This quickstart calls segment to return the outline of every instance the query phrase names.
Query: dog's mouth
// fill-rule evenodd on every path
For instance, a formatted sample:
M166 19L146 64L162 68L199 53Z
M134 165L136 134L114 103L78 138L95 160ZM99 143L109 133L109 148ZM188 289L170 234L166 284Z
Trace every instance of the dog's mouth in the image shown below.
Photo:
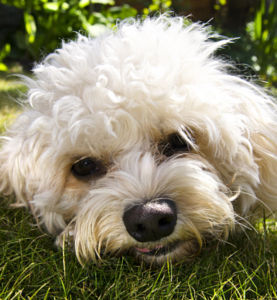
M196 239L181 240L179 239L174 241L166 243L158 243L152 246L151 244L146 244L144 248L139 245L132 248L130 253L134 254L138 259L154 265L160 265L164 263L168 259L173 262L180 261L189 261L200 253L201 247Z
M173 242L166 245L159 244L154 247L148 248L146 248L134 247L135 252L140 255L153 256L157 257L160 256L164 256L171 253L175 251L181 243L182 242L178 240L178 241Z

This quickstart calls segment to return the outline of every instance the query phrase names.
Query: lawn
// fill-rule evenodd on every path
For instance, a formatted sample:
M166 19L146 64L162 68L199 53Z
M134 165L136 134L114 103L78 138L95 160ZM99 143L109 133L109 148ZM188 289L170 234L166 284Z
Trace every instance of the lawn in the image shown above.
M127 299L277 299L277 223L272 220L262 220L255 225L256 230L250 230L232 237L227 244L219 243L210 244L195 261L176 265L166 264L158 268L151 268L135 261L131 257L111 258L96 265L91 263L83 267L79 265L74 255L69 249L59 250L54 247L54 241L52 237L42 232L34 225L34 221L26 210L9 208L9 204L13 201L13 197L2 197L0 212L0 299ZM24 87L14 82L13 78L0 77L0 131L4 130L5 126L11 123L20 110L20 106L9 99L16 98L24 92Z

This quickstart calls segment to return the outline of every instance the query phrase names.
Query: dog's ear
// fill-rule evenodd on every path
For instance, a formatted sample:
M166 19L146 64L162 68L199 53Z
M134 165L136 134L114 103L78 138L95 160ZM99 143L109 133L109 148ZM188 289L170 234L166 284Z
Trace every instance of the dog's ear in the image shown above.
M277 107L273 99L269 96L265 94L261 90L257 89L255 94L248 92L251 97L251 101L245 103L245 109L249 124L249 128L248 134L252 149L254 159L259 169L259 180L260 182L257 188L256 193L258 199L265 203L271 211L277 210L277 121L276 117L277 113Z
M259 169L260 185L257 191L257 197L267 204L271 211L277 211L277 147L277 121L273 127L268 124L268 127L264 126L264 132L257 132L253 134L251 139L253 148L253 152ZM275 134L275 140L274 138L273 134ZM260 123L263 123L262 119Z
M35 162L39 154L40 146L36 141L38 137L35 132L32 132L32 124L37 120L36 113L29 111L21 114L7 133L7 136L1 137L0 160L0 192L7 195L15 193L18 204L26 205L34 193L34 181L29 179L34 178L35 169L37 168Z
M9 146L11 142L10 138L6 137L1 137L1 141L0 160L0 191L1 193L6 195L10 195L13 191L11 180L12 175L11 177L12 170L14 170L14 163L10 164L9 161L11 157L11 152L10 154Z

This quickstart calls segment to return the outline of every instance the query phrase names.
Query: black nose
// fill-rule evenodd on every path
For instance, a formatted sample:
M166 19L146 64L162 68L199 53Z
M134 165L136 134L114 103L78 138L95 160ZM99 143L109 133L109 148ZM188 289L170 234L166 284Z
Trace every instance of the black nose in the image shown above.
M175 203L171 200L166 198L136 205L132 207L125 211L123 217L123 221L127 230L129 234L139 242L143 242L156 241L171 234L175 227L177 219L177 211Z

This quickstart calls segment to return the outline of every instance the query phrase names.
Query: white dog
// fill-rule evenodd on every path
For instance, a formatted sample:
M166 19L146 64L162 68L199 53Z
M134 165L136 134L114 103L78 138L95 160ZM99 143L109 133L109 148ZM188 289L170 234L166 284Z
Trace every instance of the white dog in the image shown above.
M34 68L34 79L28 79L28 108L19 116L3 141L0 157L0 188L5 194L15 193L18 204L28 207L37 220L52 234L57 235L57 243L61 243L64 236L73 244L78 258L82 260L95 259L106 254L120 254L128 252L148 262L161 263L167 259L175 261L189 258L199 251L203 242L208 238L225 239L232 228L246 218L263 210L274 211L277 207L277 108L272 98L256 86L242 79L227 73L228 65L214 55L215 51L228 41L216 41L206 28L198 24L184 26L184 19L162 16L141 22L131 21L121 23L117 32L109 32L95 39L79 36L77 41L64 43L61 49L50 55Z

